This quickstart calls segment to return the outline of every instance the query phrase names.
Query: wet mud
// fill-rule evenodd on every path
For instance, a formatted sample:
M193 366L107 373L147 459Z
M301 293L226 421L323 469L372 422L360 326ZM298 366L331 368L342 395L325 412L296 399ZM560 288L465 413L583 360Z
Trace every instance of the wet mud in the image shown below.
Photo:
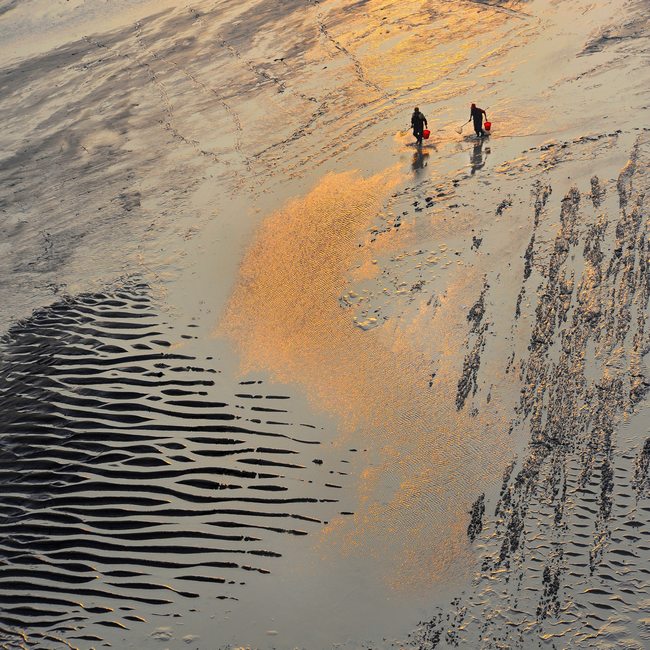
M0 648L306 648L644 648L650 643L648 584L650 456L648 437L648 130L648 3L532 0L405 3L383 0L175 2L34 0L0 3L0 328ZM456 132L471 100L487 107L493 126L489 139ZM407 120L416 103L426 112L432 135L421 148L414 148Z
M592 176L590 188L571 187L562 198L535 189L534 225L557 215L558 231L545 247L533 238L524 255L523 282L539 283L527 353L513 362L522 380L521 397L512 429L530 432L529 446L506 475L499 498L485 504L486 516L482 523L483 497L473 507L467 535L479 545L481 566L471 590L421 629L413 647L555 647L647 647L647 590L650 554L647 490L647 421L642 403L648 387L643 360L650 350L650 337L647 324L649 300L647 190L650 143L644 135L635 142L627 163L605 193L602 180ZM448 625L449 616L461 617L461 629Z
M134 631L150 635L151 620L181 617L186 606L201 610L211 599L235 601L256 577L272 573L274 559L279 557L277 536L304 536L318 529L334 511L346 474L325 464L318 453L324 433L308 423L294 422L289 397L273 393L258 379L243 380L226 395L213 361L175 352L172 343L180 334L160 317L145 285L132 282L118 289L67 298L34 313L30 318L13 326L3 338L0 355L2 538L0 545L0 637L3 648L82 647L108 640L102 630ZM190 326L181 335L194 339Z

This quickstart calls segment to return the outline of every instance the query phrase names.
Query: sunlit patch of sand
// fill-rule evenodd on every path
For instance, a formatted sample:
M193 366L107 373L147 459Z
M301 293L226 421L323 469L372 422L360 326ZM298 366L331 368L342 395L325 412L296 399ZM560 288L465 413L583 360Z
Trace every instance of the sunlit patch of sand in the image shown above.
M353 53L359 70L363 70L369 82L404 91L433 83L454 71L476 65L494 54L495 46L489 47L477 54L476 38L502 28L506 32L513 28L522 29L520 24L510 26L507 15L492 11L485 11L485 7L471 3L443 6L417 11L408 3L394 3L383 0L372 0L365 4L364 11L356 16L356 21L346 21L344 31L338 27L335 12L323 16L329 38L342 50ZM405 69L410 70L408 75L403 74Z
M483 479L494 471L494 461L506 444L502 424L455 409L454 398L465 351L467 291L482 284L477 272L457 267L458 279L451 284L434 315L423 305L415 319L393 327L365 331L356 327L338 299L347 292L350 269L359 264L360 244L365 241L368 228L400 178L395 168L365 179L353 173L327 175L306 197L293 201L266 220L241 264L240 276L217 333L234 339L241 356L242 371L267 370L279 381L299 383L317 407L339 416L346 439L361 435L364 443L379 453L379 463L362 473L359 493L360 505L354 518L332 521L321 542L332 551L384 557L387 582L395 586L422 586L442 577L453 561L469 551L466 540L467 512ZM444 360L433 388L428 385L432 355Z
M350 277L354 282L358 282L362 280L367 280L376 278L381 272L376 260L372 259L370 251L366 251L363 262L353 269L350 273Z
M381 413L373 417L371 404L363 405L367 387L366 377L377 365L385 370L381 355L375 360L368 351L371 345L366 333L350 328L350 318L339 308L338 297L345 292L350 261L355 257L365 229L381 206L387 190L394 186L399 177L393 169L368 179L361 179L352 173L329 175L304 199L291 202L287 207L271 216L263 225L241 266L240 277L218 332L228 334L236 340L241 352L243 371L256 367L272 369L280 381L299 381L306 386L319 406L340 413L350 429L367 420L381 422ZM379 338L379 333L368 334L374 339ZM387 378L380 381L383 386L389 382Z

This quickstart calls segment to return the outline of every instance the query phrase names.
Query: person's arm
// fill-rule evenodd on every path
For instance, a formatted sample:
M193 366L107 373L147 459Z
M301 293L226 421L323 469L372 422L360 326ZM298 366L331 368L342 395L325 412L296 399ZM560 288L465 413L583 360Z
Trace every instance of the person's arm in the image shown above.
M482 112L486 120L487 120L487 114L485 110L482 110Z
M426 118L423 114L424 124L428 129L428 123Z

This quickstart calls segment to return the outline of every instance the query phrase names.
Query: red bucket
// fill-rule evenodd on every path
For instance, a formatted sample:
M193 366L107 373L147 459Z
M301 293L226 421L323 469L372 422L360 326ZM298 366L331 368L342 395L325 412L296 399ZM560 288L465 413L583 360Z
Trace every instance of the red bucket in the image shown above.
M423 131L423 137L424 139L428 139L430 136L430 130L426 129L424 130Z
M484 128L486 131L490 131L491 127L491 122L487 121L485 122L484 123Z

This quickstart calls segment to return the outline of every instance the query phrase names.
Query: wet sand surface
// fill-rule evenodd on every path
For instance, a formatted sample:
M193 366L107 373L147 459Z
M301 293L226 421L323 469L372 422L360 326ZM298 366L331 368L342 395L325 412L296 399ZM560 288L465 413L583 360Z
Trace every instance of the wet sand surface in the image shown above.
M647 353L650 288L647 196L650 149L647 2L427 2L417 6L386 0L180 2L22 2L0 1L0 168L1 432L0 648L646 648L650 642L650 477ZM463 123L471 100L486 108L494 125L491 137L479 141ZM433 136L418 150L406 128L414 104L425 110Z

